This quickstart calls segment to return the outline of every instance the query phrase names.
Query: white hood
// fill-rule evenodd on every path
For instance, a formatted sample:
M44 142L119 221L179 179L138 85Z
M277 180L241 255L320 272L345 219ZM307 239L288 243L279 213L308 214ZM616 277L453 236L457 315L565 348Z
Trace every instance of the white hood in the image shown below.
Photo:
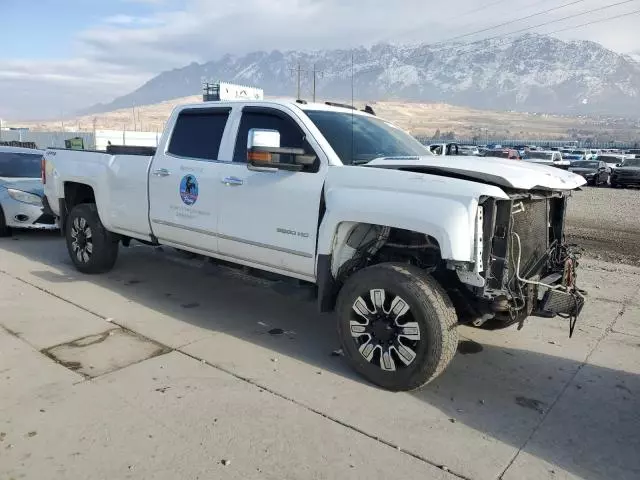
M542 189L547 190L573 190L587 183L583 177L555 167L540 165L522 161L488 157L462 156L424 156L422 157L389 157L377 159L370 162L364 166L373 167L411 169L415 171L425 170L425 172L434 171L437 175L438 171L461 175L504 187L522 190Z

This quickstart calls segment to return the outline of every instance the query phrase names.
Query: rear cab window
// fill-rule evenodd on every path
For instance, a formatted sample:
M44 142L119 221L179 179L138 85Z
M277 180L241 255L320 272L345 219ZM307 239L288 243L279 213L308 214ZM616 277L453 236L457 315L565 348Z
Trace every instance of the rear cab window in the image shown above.
M169 154L180 157L203 160L218 160L221 143L230 113L230 108L194 108L181 111L177 117L167 150Z

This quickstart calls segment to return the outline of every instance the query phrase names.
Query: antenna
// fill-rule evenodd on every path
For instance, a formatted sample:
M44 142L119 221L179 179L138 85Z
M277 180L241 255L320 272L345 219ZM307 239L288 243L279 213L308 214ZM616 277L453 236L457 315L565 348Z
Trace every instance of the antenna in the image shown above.
M352 49L351 56L351 108L352 106L351 115L351 146L351 162L353 165L355 153L354 138L354 109L355 111L354 102L354 54Z

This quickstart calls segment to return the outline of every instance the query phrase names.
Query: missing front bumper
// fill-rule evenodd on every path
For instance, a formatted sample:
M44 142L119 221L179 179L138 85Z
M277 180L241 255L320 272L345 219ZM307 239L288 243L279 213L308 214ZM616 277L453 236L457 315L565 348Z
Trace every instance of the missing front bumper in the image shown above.
M539 310L544 313L548 313L556 315L579 316L585 303L584 296L579 292L568 292L556 290L547 290L544 294L542 299L539 303Z
M552 282L548 282L543 279L539 284L537 309L533 316L553 317L558 316L569 319L569 337L572 337L577 320L584 306L586 292L577 288L576 283L576 271L577 267L576 254L570 252L563 265L564 267L561 271L551 275L548 279L554 278Z

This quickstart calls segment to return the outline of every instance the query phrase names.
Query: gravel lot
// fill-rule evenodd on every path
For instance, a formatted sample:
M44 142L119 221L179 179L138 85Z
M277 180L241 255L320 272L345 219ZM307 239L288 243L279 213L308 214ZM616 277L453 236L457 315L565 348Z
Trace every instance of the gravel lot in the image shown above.
M570 241L584 247L588 256L613 262L640 265L640 189L620 189L585 187L582 191L576 192L570 200L567 218L567 233Z

